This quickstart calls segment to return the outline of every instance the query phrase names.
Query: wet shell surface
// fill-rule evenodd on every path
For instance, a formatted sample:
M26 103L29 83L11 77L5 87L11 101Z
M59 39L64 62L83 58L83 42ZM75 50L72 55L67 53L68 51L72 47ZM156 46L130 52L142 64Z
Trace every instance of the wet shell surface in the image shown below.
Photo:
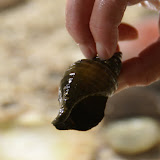
M108 60L101 60L97 57L91 60L87 59L83 59L76 62L68 68L63 77L60 84L59 93L59 100L61 108L60 109L58 115L52 123L57 129L64 130L72 129L79 130L83 131L88 130L95 126L102 120L104 116L104 112L108 96L111 96L117 88L117 79L119 75L121 67L121 53L117 52Z

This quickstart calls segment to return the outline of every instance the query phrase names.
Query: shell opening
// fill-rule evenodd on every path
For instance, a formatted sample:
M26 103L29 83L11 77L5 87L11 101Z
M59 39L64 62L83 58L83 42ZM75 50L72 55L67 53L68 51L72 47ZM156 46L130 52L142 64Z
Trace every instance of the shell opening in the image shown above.
M70 118L74 121L75 125L75 129L82 130L86 130L90 129L95 126L102 120L104 116L104 112L107 100L107 97L99 96L89 96L78 103L74 108L71 113Z
M95 126L102 120L104 116L104 112L107 100L107 97L101 96L90 96L82 100L74 106L70 114L66 120L62 122L59 121L55 122L54 123L54 124L57 129L64 130L73 129L81 131L85 131L90 129Z

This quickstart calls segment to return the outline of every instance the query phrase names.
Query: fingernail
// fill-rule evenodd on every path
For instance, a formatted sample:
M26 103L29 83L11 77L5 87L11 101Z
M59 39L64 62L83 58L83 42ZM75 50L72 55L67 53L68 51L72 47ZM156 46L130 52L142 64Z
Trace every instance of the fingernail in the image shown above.
M100 43L96 43L96 47L98 55L100 59L107 59L111 58L111 55L104 46Z
M96 55L96 51L94 51L94 50L91 46L87 46L85 45L79 44L79 46L82 52L85 56L87 58L91 59L95 57Z

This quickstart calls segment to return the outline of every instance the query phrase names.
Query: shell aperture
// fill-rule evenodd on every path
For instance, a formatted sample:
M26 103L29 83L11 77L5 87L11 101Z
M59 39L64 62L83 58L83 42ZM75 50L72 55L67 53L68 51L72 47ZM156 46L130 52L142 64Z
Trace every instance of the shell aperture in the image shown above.
M117 52L108 60L101 60L97 57L91 60L87 59L83 59L76 62L68 68L63 77L60 84L59 93L59 100L61 107L59 111L58 115L52 123L57 129L62 130L74 129L76 130L85 131L90 129L98 124L104 117L104 112L108 96L111 96L117 88L117 79L119 75L121 67L121 52Z

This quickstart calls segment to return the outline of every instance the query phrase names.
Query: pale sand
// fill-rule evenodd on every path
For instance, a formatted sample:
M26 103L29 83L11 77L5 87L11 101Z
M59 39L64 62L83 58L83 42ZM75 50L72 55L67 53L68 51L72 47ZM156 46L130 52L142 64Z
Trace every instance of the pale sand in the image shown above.
M98 127L88 132L76 132L72 131L62 132L56 130L50 123L57 114L59 107L57 97L58 99L58 89L59 83L65 69L73 62L84 57L65 29L65 21L64 16L65 0L28 0L23 4L0 11L0 120L1 124L0 141L0 159L5 160L30 160L34 159L41 160L47 159L48 160L93 160L98 142L97 141L97 133ZM124 20L133 23L137 17L137 14L145 12L139 10L134 14L132 8L125 17ZM109 160L115 159L116 156L110 149L105 152L105 156L110 157ZM8 128L8 123L10 123L11 129L2 131L4 128ZM38 129L33 128L38 126Z

